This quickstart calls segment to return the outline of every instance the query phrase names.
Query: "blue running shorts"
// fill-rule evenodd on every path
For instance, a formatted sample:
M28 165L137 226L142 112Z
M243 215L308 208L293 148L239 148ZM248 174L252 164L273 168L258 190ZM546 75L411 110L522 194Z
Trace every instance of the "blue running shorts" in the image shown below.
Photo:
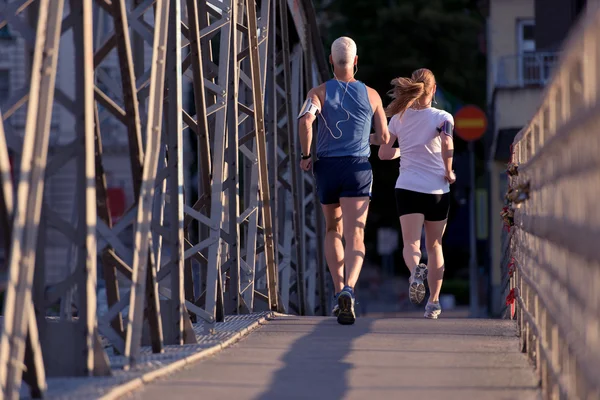
M338 204L341 197L371 197L371 193L373 178L371 165L367 157L330 157L318 159L314 164L313 171L316 181L317 191L321 204Z

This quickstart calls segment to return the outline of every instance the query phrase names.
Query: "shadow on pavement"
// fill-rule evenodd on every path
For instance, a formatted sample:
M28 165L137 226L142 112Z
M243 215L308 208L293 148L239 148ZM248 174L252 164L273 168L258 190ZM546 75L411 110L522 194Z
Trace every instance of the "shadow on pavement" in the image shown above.
M358 318L355 324L351 326L340 326L334 318L327 318L319 322L311 332L296 341L282 359L285 365L276 372L268 390L255 399L260 400L289 399L339 399L344 397L348 390L348 374L353 365L344 360L350 353L354 340L366 334L370 331L373 320L369 319Z

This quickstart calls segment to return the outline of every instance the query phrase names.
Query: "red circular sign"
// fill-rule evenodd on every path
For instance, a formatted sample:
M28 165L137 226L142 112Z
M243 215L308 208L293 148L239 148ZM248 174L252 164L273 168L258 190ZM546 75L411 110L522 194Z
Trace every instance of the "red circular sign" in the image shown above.
M454 117L455 123L455 131L459 137L466 141L474 141L480 139L484 134L487 128L487 118L485 113L478 107L471 105L467 105L458 110Z

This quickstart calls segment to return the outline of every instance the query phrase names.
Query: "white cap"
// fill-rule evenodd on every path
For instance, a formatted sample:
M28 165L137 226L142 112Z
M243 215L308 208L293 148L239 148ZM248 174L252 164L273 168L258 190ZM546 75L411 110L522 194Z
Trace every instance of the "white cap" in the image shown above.
M357 47L355 42L351 38L347 37L340 37L334 41L331 47L331 53L333 60L334 64L339 66L346 67L350 66L353 64L355 56L357 55Z

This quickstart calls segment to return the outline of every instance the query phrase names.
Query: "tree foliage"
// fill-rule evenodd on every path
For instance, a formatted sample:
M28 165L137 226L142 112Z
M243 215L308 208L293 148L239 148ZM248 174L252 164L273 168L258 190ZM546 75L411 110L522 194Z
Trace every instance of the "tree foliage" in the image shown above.
M341 36L349 36L357 42L359 60L357 78L378 91L386 105L391 101L386 94L391 88L390 81L397 76L409 77L416 68L428 67L436 77L438 89L442 89L446 104L436 105L448 109L447 104L475 104L485 109L486 81L486 59L483 47L485 20L477 6L478 0L315 0L324 45L329 55L332 41ZM397 226L397 219L389 217L395 214L394 187L398 172L398 160L381 162L375 154L370 159L373 166L374 188L366 235L368 250L373 255L377 226ZM444 250L447 265L458 267L465 265L466 249L455 246ZM466 224L464 207L462 217L457 216L461 208L453 197L448 229L457 224ZM455 143L455 166L457 166L466 148L466 143L456 138ZM452 190L462 187L468 180L464 177ZM395 260L399 265L403 264L402 255L398 253ZM454 106L447 111L455 112Z
M389 82L396 76L410 76L413 70L423 67L431 69L435 75L439 86L465 102L483 106L485 102L486 78L485 57L481 50L485 19L481 15L474 0L321 0L317 6L325 46L328 54L331 43L339 36L348 36L354 39L358 45L359 65L357 78L379 91L386 104L388 100L384 95L390 88Z

